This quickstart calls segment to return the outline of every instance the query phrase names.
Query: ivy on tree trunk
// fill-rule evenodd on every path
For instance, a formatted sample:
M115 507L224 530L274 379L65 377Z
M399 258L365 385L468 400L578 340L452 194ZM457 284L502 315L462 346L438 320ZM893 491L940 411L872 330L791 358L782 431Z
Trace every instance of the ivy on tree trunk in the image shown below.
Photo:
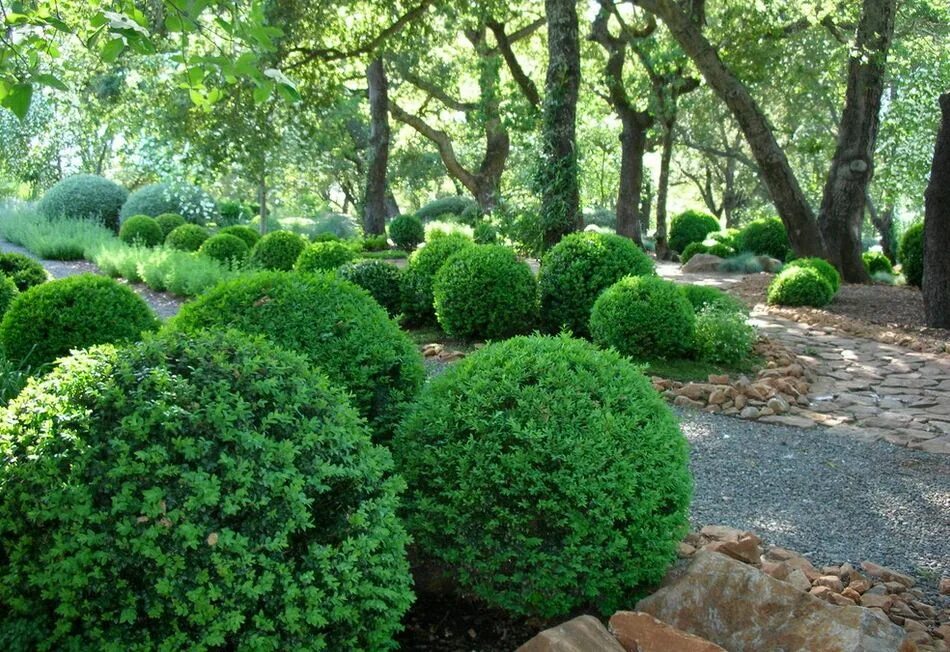
M385 225L387 213L387 169L389 152L390 130L388 119L388 84L382 58L376 58L369 65L367 69L368 94L371 126L367 159L367 171L363 210L363 227L366 234L378 235L385 233Z

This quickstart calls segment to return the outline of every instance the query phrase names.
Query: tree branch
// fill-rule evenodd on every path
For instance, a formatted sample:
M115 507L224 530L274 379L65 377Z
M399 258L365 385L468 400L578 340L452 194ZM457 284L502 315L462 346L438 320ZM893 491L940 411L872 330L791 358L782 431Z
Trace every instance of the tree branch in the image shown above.
M475 103L464 102L454 98L441 88L429 81L406 70L399 70L400 74L406 81L427 93L444 104L447 107L457 111L468 112L476 110L479 106Z
M492 32L496 40L498 49L501 53L514 79L531 106L538 107L541 101L536 85L524 71L517 59L511 45L515 39L507 35L503 24L494 20L487 21L487 26ZM531 25L544 25L544 19L540 19ZM527 32L525 36L531 33Z

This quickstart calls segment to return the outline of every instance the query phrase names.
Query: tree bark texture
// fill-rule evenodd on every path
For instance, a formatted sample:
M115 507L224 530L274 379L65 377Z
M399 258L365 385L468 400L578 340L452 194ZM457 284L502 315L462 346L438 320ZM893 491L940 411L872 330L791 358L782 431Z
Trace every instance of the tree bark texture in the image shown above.
M671 128L667 129L664 124L662 136L661 167L657 195L655 243L655 254L658 260L670 260L671 252L668 245L667 220L667 204L673 143L673 134Z
M366 72L370 114L370 135L367 156L367 171L363 207L363 227L366 234L379 235L385 233L387 210L387 170L389 153L390 135L388 100L388 84L382 58L376 58L369 65Z
M925 195L923 295L927 325L936 328L950 328L950 253L947 248L950 243L950 92L941 96L939 101L942 114L942 119L936 142L929 183Z

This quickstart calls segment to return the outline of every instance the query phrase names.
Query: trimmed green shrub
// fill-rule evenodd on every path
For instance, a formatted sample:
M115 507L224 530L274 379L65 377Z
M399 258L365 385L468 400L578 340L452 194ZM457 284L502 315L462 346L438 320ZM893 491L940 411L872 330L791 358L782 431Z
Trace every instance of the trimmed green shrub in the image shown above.
M251 252L251 260L261 267L268 270L287 271L291 270L302 252L307 246L306 240L300 236L286 231L275 231L262 236Z
M772 281L768 288L767 297L768 303L774 305L822 307L831 301L835 293L829 281L813 267L798 267L790 266L778 274Z
M693 242L686 246L680 255L680 262L684 264L697 254L704 254L709 252L709 248L701 242Z
M402 311L407 323L415 325L425 325L434 323L436 318L434 306L433 285L434 278L439 269L452 255L465 248L475 246L470 240L462 236L452 235L431 241L410 256L407 268L401 279Z
M251 228L243 225L232 225L221 229L217 232L220 234L232 235L242 239L247 246L249 250L255 246L261 237L258 232Z
M13 300L0 323L0 342L7 357L14 363L25 361L36 367L69 353L70 349L80 349L99 344L137 341L143 332L156 329L158 324L149 306L132 290L107 277L89 274L83 274L38 285L22 293Z
M381 441L388 438L408 403L413 400L423 381L424 372L420 354L409 338L364 290L331 274L308 274L261 272L240 277L216 286L184 306L169 326L174 330L191 331L203 328L233 327L251 334L262 334L278 344L301 353L349 391L360 414L366 418Z
M498 232L492 224L486 221L481 221L476 223L473 229L473 241L477 244L485 245L490 244L496 244L498 241Z
M713 303L703 307L696 315L695 326L695 348L697 356L704 361L716 364L734 365L750 357L756 339L756 331L747 321L746 314L721 303Z
M736 239L739 233L739 230L734 228L729 228L714 232L707 235L707 240L712 240L725 245L733 249L736 247Z
M119 219L123 221L134 215L145 215L153 217L167 213L173 213L183 216L188 223L202 225L208 222L220 222L220 216L216 203L210 195L200 188L184 184L156 183L141 187L130 194L121 209Z
M210 237L210 233L206 228L193 224L185 224L172 230L165 239L165 245L171 248L183 251L190 252L198 251L202 244Z
M0 275L0 321L12 302L20 292L12 278L6 276Z
M311 239L312 242L320 243L323 242L341 242L340 237L333 233L327 232L323 233L319 233L314 235Z
M245 241L234 235L218 233L208 238L201 246L198 250L200 254L207 256L222 263L231 264L245 260L249 254L249 249Z
M729 246L721 243L717 243L708 247L706 253L725 259L735 255L735 250Z
M128 245L151 247L161 244L165 238L162 228L155 219L144 215L131 216L123 222L119 230L119 238Z
M424 223L448 215L460 217L467 209L473 205L477 206L477 202L470 198L461 196L450 196L434 200L425 205L415 212L415 216Z
M394 218L388 226L389 236L397 247L408 251L412 251L425 240L425 232L424 227L421 221L418 217L411 215L401 215Z
M567 235L543 256L538 277L540 292L542 325L550 332L555 333L563 329L571 330L576 336L589 336L588 325L591 309L599 294L622 278L629 275L637 276L654 275L654 262L629 239L614 235L584 232Z
M607 347L612 347L623 355L639 360L676 358L683 357L693 350L695 319L693 307L674 283L655 277L626 277L613 285L600 295L593 307L590 320L590 332L595 343Z
M386 251L389 247L389 243L385 234L370 236L365 237L362 242L362 247L363 251L372 252Z
M34 286L44 283L48 280L47 272L41 263L25 255L17 253L1 253L0 258L0 274L10 277L20 291L24 291Z
M11 406L0 429L0 445L5 461L0 470L0 546L5 560L0 569L0 638L17 649L107 650L366 650L389 649L413 596L405 551L407 536L396 515L402 481L391 475L392 459L386 450L374 445L344 394L299 356L237 332L209 332L187 337L153 338L127 348L99 347L67 359L47 379L31 385Z
M869 275L873 276L882 273L889 275L894 275L894 270L890 260L881 252L866 252L862 254L862 259Z
M86 174L79 174L64 178L49 189L40 201L37 207L40 213L50 219L77 219L94 221L114 231L118 228L120 211L128 196L128 192L120 186L109 180L99 176Z
M186 224L186 220L180 215L173 213L164 213L154 218L162 230L163 234L163 240L175 229Z
M706 239L707 235L720 229L719 222L712 215L692 210L688 210L675 216L671 221L668 242L670 247L676 252L684 252L687 246L693 243L700 243Z
M298 257L294 267L295 271L304 272L333 271L352 260L355 255L351 248L338 241L318 242L310 245L303 250Z
M484 216L481 206L476 202L471 202L458 216L459 221L467 225L475 227ZM491 243L479 243L482 244L493 244Z
M27 364L15 364L10 361L0 351L0 406L4 406L11 400L17 397L26 385L33 374L33 370L31 366Z
M424 228L425 234L425 241L428 242L443 237L450 236L462 236L474 242L474 229L470 226L457 222L438 220L434 220L426 223Z
M689 302L696 314L708 306L714 306L746 315L749 311L747 306L739 300L715 287L687 284L678 286L679 290Z
M434 304L438 321L443 330L451 336L486 339L498 339L529 332L536 326L538 312L537 283L528 264L518 260L513 251L501 245L483 245L464 248L450 258L436 273L433 284Z
M923 273L924 243L924 226L922 221L912 225L905 231L899 243L898 258L901 265L901 270L908 285L912 285L918 287L922 287Z
M429 383L395 439L393 448L398 470L407 479L407 526L422 552L456 574L461 586L489 603L514 613L553 618L593 604L606 614L632 602L637 586L658 582L676 557L676 546L687 530L691 481L687 466L687 445L669 409L638 368L614 353L568 337L518 337L489 345L465 358Z
M784 267L806 267L814 269L828 282L832 289L833 293L837 293L841 283L841 276L835 267L825 260L817 257L810 257L808 258L798 258L787 263Z
M223 227L235 225L249 221L252 216L245 206L237 201L226 200L218 202L218 210L219 216L217 224Z
M393 264L378 260L360 260L355 262L346 264L339 268L338 273L340 277L361 287L369 293L387 312L391 316L396 316L401 310L401 270Z
M751 222L740 230L739 234L736 236L735 249L740 252L750 252L757 255L766 255L781 261L785 260L791 248L785 227L780 218L763 218Z

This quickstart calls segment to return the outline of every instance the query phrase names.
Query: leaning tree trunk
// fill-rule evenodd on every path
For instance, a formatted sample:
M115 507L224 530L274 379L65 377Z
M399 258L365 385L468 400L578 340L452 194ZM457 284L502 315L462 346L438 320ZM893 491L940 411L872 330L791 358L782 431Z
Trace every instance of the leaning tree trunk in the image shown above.
M866 198L866 208L872 224L878 232L880 236L881 245L883 252L892 263L897 263L896 251L897 247L895 240L894 222L895 208L892 203L884 207L883 212L879 211L869 194Z
M839 270L846 281L861 283L869 282L870 278L862 259L861 227L863 222L867 189L873 174L873 157L878 127L887 55L893 35L897 0L865 0L853 53L850 59L845 105L839 128L837 146L824 189L819 220L828 258Z
M617 224L616 229L618 235L629 237L639 246L643 247L639 212L643 174L643 159L646 148L646 131L648 126L641 123L633 111L621 111L622 127L621 138L621 166L616 211Z
M664 123L662 133L662 145L660 173L657 196L655 243L655 254L658 260L668 260L672 256L668 245L667 230L667 204L673 143L673 133L671 125Z
M396 199L390 188L387 188L385 197L386 213L386 217L390 219L400 215L400 209Z
M366 73L367 79L371 127L367 157L367 172L363 211L363 227L366 234L378 235L385 233L387 210L387 169L389 152L390 132L388 117L389 108L387 79L382 59L376 58L368 65Z
M950 256L947 251L947 245L950 241L950 92L939 97L942 116L941 126L937 138L929 183L925 195L923 298L927 325L936 328L950 328Z

